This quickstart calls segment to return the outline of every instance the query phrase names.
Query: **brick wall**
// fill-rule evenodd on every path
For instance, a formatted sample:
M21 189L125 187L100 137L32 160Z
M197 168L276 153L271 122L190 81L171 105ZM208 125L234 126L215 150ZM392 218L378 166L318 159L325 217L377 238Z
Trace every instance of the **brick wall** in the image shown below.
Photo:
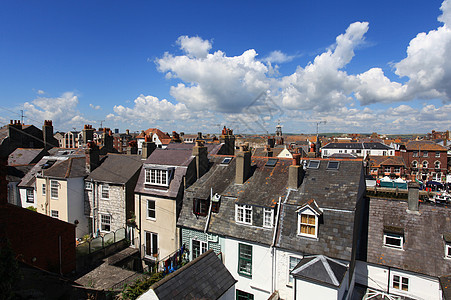
M66 274L75 270L75 225L22 208L10 204L0 205L0 241L4 242L8 241L16 255L17 259L27 264L32 265L53 272ZM61 239L61 252L59 249L59 239ZM61 267L60 264L60 253L61 255Z

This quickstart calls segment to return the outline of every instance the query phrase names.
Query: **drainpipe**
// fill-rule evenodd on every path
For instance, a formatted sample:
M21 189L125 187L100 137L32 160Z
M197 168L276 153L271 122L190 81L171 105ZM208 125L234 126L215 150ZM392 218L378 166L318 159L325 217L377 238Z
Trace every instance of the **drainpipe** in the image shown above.
M209 225L209 222L211 214L212 203L213 195L212 189L211 187L211 191L210 202L209 209L207 219L204 230L204 233L206 233Z
M96 197L95 196L96 192L93 181L91 178L92 197L92 235L94 238L95 230L95 201Z
M139 239L139 243L138 247L141 259L143 257L142 252L141 246L142 244L142 232L141 219L142 221L141 214L141 194L137 194L139 195L139 204L138 202L139 210L139 228L136 229L138 229Z

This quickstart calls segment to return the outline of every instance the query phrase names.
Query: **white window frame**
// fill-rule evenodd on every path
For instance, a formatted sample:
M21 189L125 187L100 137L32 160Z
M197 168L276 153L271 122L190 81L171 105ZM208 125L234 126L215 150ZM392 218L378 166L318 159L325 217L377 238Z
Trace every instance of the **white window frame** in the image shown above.
M399 274L392 274L391 281L391 287L397 291L400 292L404 292L404 293L409 291L409 284L410 278ZM395 287L395 281L398 285L398 287ZM407 281L407 283L405 283L404 279L408 280ZM395 280L396 278L394 277L397 277L397 280ZM406 287L406 289L403 288Z
M419 157L419 152L417 151L413 151L412 157Z
M428 161L424 160L422 163L422 168L424 169L428 168Z
M29 203L34 203L34 190L32 189L28 189L27 187L26 192L26 202Z
M289 256L288 259L288 265L287 263L288 269L287 284L288 286L292 286L294 281L294 277L290 274L291 272L294 268L302 259L302 257L293 256ZM297 262L292 267L292 261L296 260Z
M165 187L169 186L169 170L153 169L145 169L145 184L149 184L161 186L165 186Z
M397 249L403 249L404 240L404 236L400 234L391 233L387 232L384 232L383 242L385 247L387 247ZM400 241L400 246L392 244L387 243L387 238L395 239Z
M58 199L59 182L56 180L50 180L50 187L51 185L50 191L50 195L52 199Z
M92 190L92 182L88 181L86 181L85 184L85 190Z
M252 225L252 206L244 204L236 204L235 208L235 219L237 223Z
M158 233L147 231L145 231L145 238L144 236L145 241L143 242L145 242L144 246L146 247L147 244L151 245L150 246L150 254L146 253L149 251L145 248L144 251L144 256L148 258L156 259L157 258L159 254L159 250L158 246L159 242L158 237ZM148 233L150 238L150 243L147 242L147 237ZM154 245L154 236L156 236L156 245ZM153 255L156 254L156 256Z
M318 217L314 212L309 209L305 209L303 210L298 212L298 235L313 238L317 238L318 234ZM314 226L315 228L315 234L302 233L301 230L301 225L304 224L308 226ZM302 223L302 215L314 216L315 218L315 223L314 225L306 223Z
M111 230L112 216L109 214L100 214L100 231L103 232L111 232ZM106 225L110 227L109 230L104 229L103 226L104 225ZM107 223L106 221L108 217L109 221Z
M441 165L440 161L435 161L434 164L435 169L440 169Z
M101 199L104 199L108 200L110 199L109 195L110 197L110 186L107 184L102 184L100 185L101 189ZM105 194L107 194L106 196L105 198Z
M436 158L440 158L440 152L438 151L436 151L435 156Z
M423 153L422 157L428 157L428 151L423 151Z
M46 196L46 184L44 183L42 183L42 196Z
M450 259L451 259L451 243L445 243L445 258Z
M269 228L273 228L274 210L270 208L263 208L263 227ZM269 219L269 224L268 222Z
M394 173L400 173L401 171L401 167L394 167Z
M191 260L192 260L198 257L204 253L208 250L208 244L207 242L196 239L191 239ZM198 256L195 257L194 254L195 253L194 248L194 243L197 242L199 243L199 252Z
M386 173L390 173L391 171L391 167L384 167L384 172Z
M157 201L148 199L147 202L147 219L154 220L156 220L156 202ZM149 206L149 202L153 202L153 208L150 208ZM150 211L153 211L154 217L150 216Z
M418 168L418 163L415 159L413 162L412 160L412 168Z
M56 210L51 210L51 217L55 218L59 218L59 212Z

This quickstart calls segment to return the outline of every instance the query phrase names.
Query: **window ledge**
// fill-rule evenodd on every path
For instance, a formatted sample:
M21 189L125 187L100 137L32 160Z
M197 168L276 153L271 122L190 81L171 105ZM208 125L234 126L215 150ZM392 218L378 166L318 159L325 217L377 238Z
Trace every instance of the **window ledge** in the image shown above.
M383 247L388 249L392 249L396 250L405 251L404 248L400 248L392 246L388 246L384 244Z
M301 238L305 238L310 240L314 240L318 241L320 239L316 236L306 235L301 234L297 234L297 236Z

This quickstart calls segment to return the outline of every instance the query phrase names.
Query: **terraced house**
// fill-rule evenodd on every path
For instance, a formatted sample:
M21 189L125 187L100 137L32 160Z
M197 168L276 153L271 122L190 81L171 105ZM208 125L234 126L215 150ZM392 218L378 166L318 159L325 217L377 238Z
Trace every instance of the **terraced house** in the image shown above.
M181 230L181 240L190 250L193 259L208 249L212 249L221 256L225 265L236 280L236 296L240 299L267 299L275 292L283 299L307 298L313 295L346 299L352 294L354 283L354 271L357 252L357 244L363 234L359 230L364 190L362 161L313 159L301 164L298 153L293 160L251 156L245 145L235 156L216 156L211 159L212 167L203 177L186 190L178 226ZM332 268L336 273L326 272Z

